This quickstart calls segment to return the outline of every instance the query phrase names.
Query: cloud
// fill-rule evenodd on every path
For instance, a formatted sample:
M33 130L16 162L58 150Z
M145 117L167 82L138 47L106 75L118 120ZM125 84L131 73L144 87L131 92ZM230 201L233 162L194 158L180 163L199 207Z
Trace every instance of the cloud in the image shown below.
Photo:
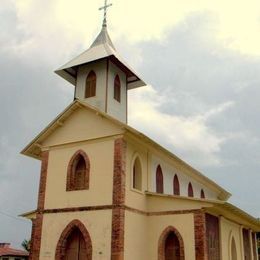
M202 13L210 17L214 22L211 29L214 33L217 40L223 47L249 55L260 55L259 44L260 46L260 36L259 32L260 24L260 2L256 0L227 1L223 0L213 1L204 0L192 1L164 0L160 2L129 0L124 1L114 0L113 6L109 11L109 23L112 30L113 39L126 38L128 42L135 43L139 43L145 41L165 41L173 28L178 28L180 23L183 23L191 15L197 15ZM73 51L73 47L78 46L88 46L91 40L90 36L94 37L101 24L102 18L102 13L98 11L98 7L103 6L103 1L90 1L78 0L74 2L67 0L56 0L36 1L28 0L18 1L12 0L11 3L15 6L20 29L25 31L31 38L18 47L19 51L24 52L33 52L36 46L42 47L41 51L49 58L45 60L53 59L53 54L57 61L59 52L54 55L58 43L62 50L68 55ZM62 43L61 38L65 39Z
M192 116L182 116L160 112L159 108L167 98L164 94L159 95L159 93L150 86L144 90L136 91L132 91L130 98L131 102L129 112L129 123L135 127L153 138L158 142L167 147L173 151L177 150L181 154L188 158L190 162L202 165L212 165L219 164L218 153L221 149L221 144L225 141L225 137L217 136L212 129L209 128L206 123L208 119L226 111L232 104L231 102L225 103L213 108L205 113Z

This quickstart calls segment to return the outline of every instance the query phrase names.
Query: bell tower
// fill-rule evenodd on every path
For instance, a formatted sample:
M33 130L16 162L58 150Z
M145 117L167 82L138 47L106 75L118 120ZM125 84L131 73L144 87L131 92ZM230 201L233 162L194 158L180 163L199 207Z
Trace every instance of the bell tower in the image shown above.
M107 4L107 0L105 0L105 5L99 9L104 11L104 17L101 31L92 44L90 48L55 71L56 73L75 86L75 94L74 98L83 101L97 109L110 115L123 123L127 123L127 91L136 88L141 87L146 85L136 73L125 63L116 50L107 31L107 8L113 4Z

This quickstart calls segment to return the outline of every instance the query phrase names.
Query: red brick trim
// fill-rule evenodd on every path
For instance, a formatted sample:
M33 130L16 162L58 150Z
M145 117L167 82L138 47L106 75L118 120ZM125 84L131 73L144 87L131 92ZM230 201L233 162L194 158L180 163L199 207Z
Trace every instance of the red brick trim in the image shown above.
M50 209L46 209L40 213L48 214L61 213L71 212L88 211L108 210L115 209L122 209L139 214L147 216L155 216L172 215L183 214L196 213L201 211L197 209L185 210L165 211L152 212L148 212L144 211L134 208L124 205L101 205L99 206L94 206L78 207L62 208Z
M36 214L36 218L33 222L32 232L31 245L30 259L37 260L39 259L41 242L42 229L43 217L42 211L44 210L45 194L46 189L47 173L49 154L48 150L41 153L41 157L42 155L41 173L39 186L38 203L38 213Z
M194 213L194 226L195 240L195 244L196 260L204 260L208 259L207 253L206 234L206 224L205 213L200 211L201 212L198 212Z
M32 219L32 224L31 235L31 243L30 247L29 260L33 260L32 256L34 251L34 244L32 242L33 241L35 240L34 235L35 237L35 224L36 220L34 219Z
M91 260L92 258L92 244L90 236L87 230L83 224L78 220L73 220L73 221L69 223L62 233L59 240L57 244L55 258L55 260L64 260L65 253L67 242L67 240L72 231L77 228L78 229L79 229L83 236L85 243L87 251L87 260Z
M42 152L42 158L41 171L39 187L38 200L38 210L40 211L44 209L45 195L46 188L47 174L48 163L49 155L49 151L44 151L46 152Z
M173 232L177 237L179 241L180 247L180 260L184 260L185 258L184 247L184 243L183 239L181 235L178 231L177 229L172 226L169 226L163 231L159 239L158 248L158 260L165 260L165 243L167 238L169 234Z
M67 172L67 179L66 190L68 191L79 190L79 188L76 188L75 185L75 180L74 171L75 163L78 157L81 156L84 158L85 164L86 165L85 178L83 188L80 189L82 190L89 189L89 182L90 164L89 158L87 155L83 150L78 150L72 157L68 165Z
M41 213L37 213L36 218L37 219L33 220L32 234L31 241L31 247L29 259L36 260L38 260L39 259L41 243L42 228L43 218L43 214Z
M119 206L121 207L115 207L112 211L112 224L111 247L111 260L124 260L124 234L125 214L125 210L122 206L124 206L125 200L125 185L126 163L126 143L124 139L120 138L115 140L114 149L114 163L113 186L113 206Z

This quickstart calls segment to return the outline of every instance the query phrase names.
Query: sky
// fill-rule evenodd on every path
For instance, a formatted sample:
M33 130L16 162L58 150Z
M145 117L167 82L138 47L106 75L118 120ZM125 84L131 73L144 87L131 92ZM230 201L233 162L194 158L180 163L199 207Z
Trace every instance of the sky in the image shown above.
M108 27L109 33L118 51L149 85L129 92L129 124L161 144L215 181L234 195L229 201L256 217L260 217L260 159L260 119L260 0L211 0L189 0L185 1L171 0L154 1L142 0L113 0L113 6L108 12ZM31 222L18 217L18 215L36 208L39 181L40 165L39 161L21 155L20 151L51 121L73 100L73 87L52 72L89 47L101 28L102 14L97 9L104 4L102 0L91 1L87 0L1 0L0 9L0 88L1 92L0 115L1 120L0 131L0 242L9 242L18 247L24 238L30 238Z

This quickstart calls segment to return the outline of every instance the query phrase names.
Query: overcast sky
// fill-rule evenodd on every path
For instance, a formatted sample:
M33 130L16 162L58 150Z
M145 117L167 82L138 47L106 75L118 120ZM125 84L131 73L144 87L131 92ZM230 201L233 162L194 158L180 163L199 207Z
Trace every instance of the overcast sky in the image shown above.
M204 173L233 194L230 201L256 217L260 217L260 162L259 158L260 152L260 6L259 0L191 0L187 1L171 0L154 1L142 0L113 0L113 7L109 12L109 33L120 53L142 76L149 86L129 92L129 124L143 132ZM0 0L0 79L1 99L0 119L0 242L12 242L17 247L24 238L29 238L31 222L15 217L21 213L35 209L37 200L40 165L38 161L19 154L23 147L67 106L73 100L73 87L52 72L88 47L100 30L103 14L98 12L98 7L103 4L103 0L94 1L84 0Z

